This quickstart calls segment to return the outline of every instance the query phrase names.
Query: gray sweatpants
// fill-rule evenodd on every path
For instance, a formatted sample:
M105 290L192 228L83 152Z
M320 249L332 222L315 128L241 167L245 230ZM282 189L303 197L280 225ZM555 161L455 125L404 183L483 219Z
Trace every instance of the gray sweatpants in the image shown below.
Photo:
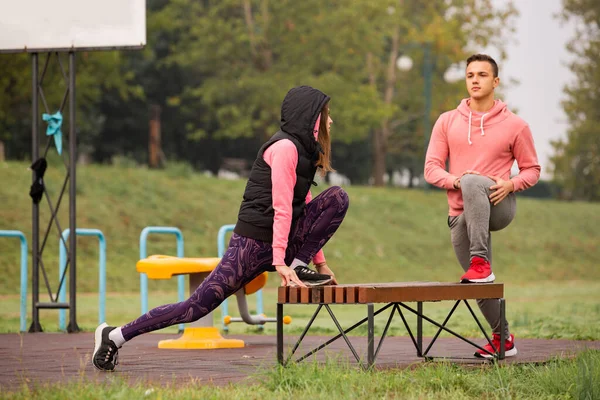
M464 206L464 211L461 215L447 218L451 233L451 239L457 259L465 271L469 269L471 257L477 256L487 259L493 267L492 260L491 231L498 231L509 225L516 213L516 198L513 192L495 206L489 202L490 187L496 183L488 177L471 174L462 177L460 181ZM489 299L477 300L477 302L482 313L495 333L500 334L500 304L497 300ZM505 332L507 339L509 334L508 323L505 321Z

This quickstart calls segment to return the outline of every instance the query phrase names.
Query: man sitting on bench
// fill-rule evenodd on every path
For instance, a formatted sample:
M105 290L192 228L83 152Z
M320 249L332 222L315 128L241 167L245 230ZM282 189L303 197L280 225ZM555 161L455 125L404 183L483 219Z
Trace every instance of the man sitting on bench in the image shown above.
M470 97L461 101L457 109L442 114L434 126L427 152L424 175L428 183L447 190L449 208L448 225L451 231L451 240L458 260L465 271L460 282L493 282L495 277L491 269L492 256L490 231L502 230L512 221L516 212L516 198L514 192L526 189L536 184L541 173L531 132L527 123L507 109L506 104L499 100L494 100L494 90L499 84L498 67L495 61L487 55L477 54L467 59L466 84ZM493 345L500 349L500 305L496 299L477 300L481 311L493 330ZM517 355L513 337L508 330L508 323L505 323L505 357ZM518 163L519 174L510 179L510 171L515 159ZM474 354L479 357L490 358L490 354L479 350ZM492 354L495 350L488 344L484 347ZM449 173L444 169L449 158Z

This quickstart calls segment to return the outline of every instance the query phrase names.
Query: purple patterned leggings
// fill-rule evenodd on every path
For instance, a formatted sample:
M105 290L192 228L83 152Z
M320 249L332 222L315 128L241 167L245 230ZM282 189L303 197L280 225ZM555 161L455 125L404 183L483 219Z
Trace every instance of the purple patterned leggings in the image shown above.
M127 341L139 335L181 323L188 323L198 320L219 306L222 302L264 271L272 269L272 244L233 234L228 248L219 264L199 286L189 298L183 302L159 306L122 327L122 334ZM285 261L289 265L295 257L308 263L333 235L341 224L348 208L349 202L348 196L342 188L334 186L327 189L307 204L295 227L293 238L288 244Z

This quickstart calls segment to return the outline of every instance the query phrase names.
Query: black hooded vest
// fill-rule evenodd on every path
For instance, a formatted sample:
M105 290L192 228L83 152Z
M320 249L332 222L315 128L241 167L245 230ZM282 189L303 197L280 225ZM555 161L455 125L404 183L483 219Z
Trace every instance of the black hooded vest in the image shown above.
M302 86L290 90L283 101L281 117L281 130L274 135L261 147L251 170L244 194L234 232L243 236L272 243L274 214L272 195L271 169L263 158L263 153L273 144L282 139L287 139L294 143L298 152L298 163L296 169L296 182L294 189L292 204L292 224L290 228L290 236L293 232L295 225L305 206L305 200L316 172L319 148L318 144L314 137L313 130L316 120L325 104L329 101L329 97L317 90L307 86Z

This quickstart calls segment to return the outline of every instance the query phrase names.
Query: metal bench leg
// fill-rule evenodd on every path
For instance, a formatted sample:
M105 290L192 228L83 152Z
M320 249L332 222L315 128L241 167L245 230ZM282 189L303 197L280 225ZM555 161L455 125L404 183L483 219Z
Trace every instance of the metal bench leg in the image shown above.
M421 302L417 302L417 309L418 313L417 318L417 356L422 358L423 354L423 330L422 319L421 315L423 314L423 303Z
M368 346L367 363L367 367L370 368L373 366L374 362L374 303L367 303L368 319Z
M500 305L500 320L501 318L500 327L501 332L500 335L500 340L499 359L502 360L505 358L505 342L507 339L505 333L506 325L505 320L506 322L505 315L505 301L504 297L499 299Z
M368 321L368 316L346 329L342 331L340 326L340 333L334 337L328 340L303 356L296 359L295 362L298 363L342 337L346 338L345 335ZM339 327L339 324L333 313L327 304L320 304L319 307L313 316L307 327L301 336L303 338L320 309L324 306L329 312L333 322ZM394 303L390 303L373 313L373 318L394 305ZM295 352L301 340L301 338L288 358L288 362ZM383 338L387 332L391 319L390 318L382 336ZM380 339L378 349L374 354L374 358L375 360L382 342ZM356 354L351 344L347 340L347 343L353 354ZM359 356L355 355L356 359L360 362Z
M278 302L277 307L276 316L277 322L276 320L277 332L277 360L280 365L284 365L283 358L283 304Z
M440 328L433 337L428 346L423 353L424 356L428 356L427 355L442 331L442 328ZM445 327L448 322L457 308L461 301L462 300L458 300L453 307L444 320L441 326Z
M413 334L411 329L404 315L404 314L398 305L403 305L401 306L406 307L401 303L393 303L395 304L395 308L400 316L405 327L417 351L417 354L419 354L419 345L417 339ZM416 314L414 314L418 316L420 315Z
M483 350L481 351L486 351L484 348L480 346L468 339L462 336L456 332L442 325L430 318L422 314L422 318L428 322L445 331L478 349ZM417 315L417 311L414 309L402 303L396 303L400 306L416 315ZM474 314L473 314L474 317L477 321L480 326L480 324ZM405 320L402 314L401 315L404 322ZM412 340L414 341L416 346L416 341ZM412 339L412 333L411 336Z

